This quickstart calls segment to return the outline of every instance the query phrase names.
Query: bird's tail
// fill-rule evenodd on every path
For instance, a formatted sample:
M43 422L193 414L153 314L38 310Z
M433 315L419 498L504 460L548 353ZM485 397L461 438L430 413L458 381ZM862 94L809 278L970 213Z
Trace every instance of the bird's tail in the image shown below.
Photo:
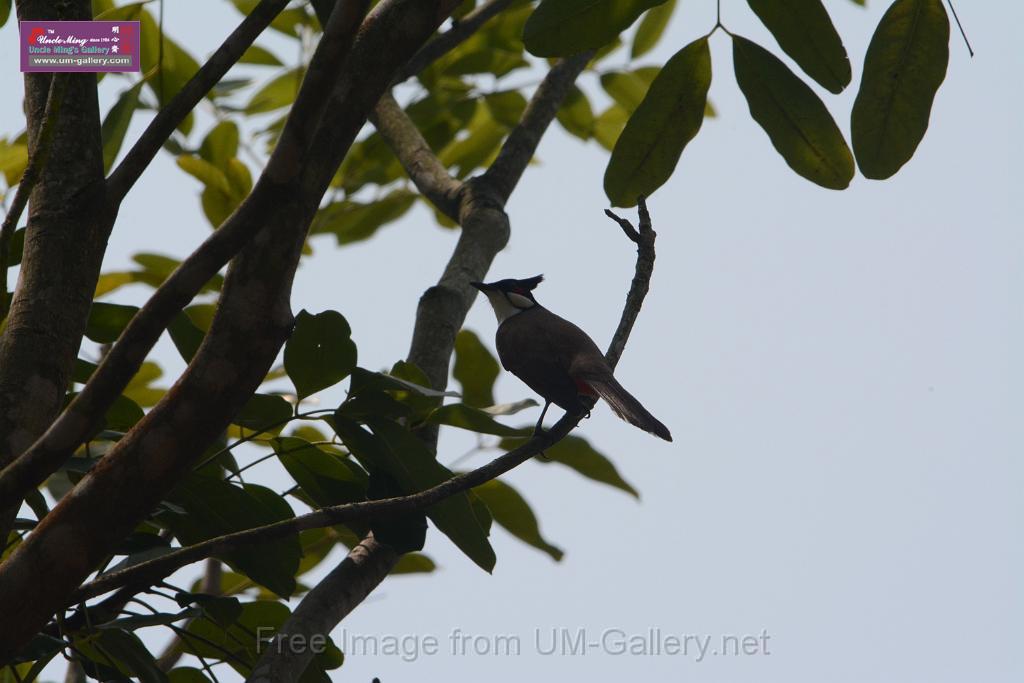
M587 378L586 382L596 391L599 396L607 402L617 416L625 421L665 440L671 442L673 438L668 428L651 414L638 400L622 387L614 377L610 376L602 379Z

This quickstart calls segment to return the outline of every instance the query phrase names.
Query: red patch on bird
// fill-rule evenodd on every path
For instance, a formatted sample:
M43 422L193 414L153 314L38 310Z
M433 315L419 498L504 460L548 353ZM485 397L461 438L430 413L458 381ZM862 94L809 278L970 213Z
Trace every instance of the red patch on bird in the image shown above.
M582 394L594 397L598 397L599 395L593 388L590 384L583 380L578 379L574 380L577 389L579 394Z

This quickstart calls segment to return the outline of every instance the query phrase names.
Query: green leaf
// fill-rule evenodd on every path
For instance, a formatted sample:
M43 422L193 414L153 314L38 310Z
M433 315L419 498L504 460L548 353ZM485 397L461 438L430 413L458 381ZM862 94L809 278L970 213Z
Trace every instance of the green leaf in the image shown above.
M86 337L98 343L104 344L113 343L137 312L139 307L94 301L91 308L85 333Z
M168 679L169 683L210 683L210 679L206 677L202 670L192 667L179 667L168 671Z
M256 393L249 400L232 422L234 424L256 432L278 433L293 415L293 406L280 396L276 395Z
M179 167L208 187L218 190L226 196L232 192L224 171L206 160L197 156L186 154L178 157L176 161Z
M122 393L140 406L149 407L155 405L166 392L166 389L152 387L151 384L162 376L163 372L159 365L151 361L145 361Z
M200 607L204 615L222 626L227 627L238 619L242 613L242 604L235 597L180 591L173 596L178 605L184 608L194 604Z
M144 81L139 81L134 86L123 92L104 118L101 128L101 134L103 142L103 151L104 173L109 172L120 150L133 115L138 106L141 88Z
M518 91L512 90L487 94L483 99L494 120L501 124L510 128L515 126L520 122L527 105L526 98Z
M104 425L106 429L121 432L128 432L144 415L142 408L131 399L123 395L117 397L108 409L104 417Z
M268 50L256 45L251 45L243 54L238 63L248 64L272 66L282 66L283 64L275 55Z
M20 228L13 233L9 244L8 267L12 267L20 264L23 257L24 244L26 228Z
M592 447L584 438L570 435L551 447L545 450L543 458L535 458L536 462L546 464L554 462L569 467L585 477L606 484L624 491L637 498L639 494L635 488L624 480L613 463L605 456ZM524 439L502 439L501 448L511 449L523 444Z
M604 178L604 190L614 206L634 206L639 195L649 195L666 182L673 172L684 149L700 129L704 119L708 91L712 78L710 55L707 38L701 38L680 50L666 63L652 83L643 100L630 118L615 145Z
M0 0L0 27L2 27L7 21L9 17L11 6L11 0Z
M295 328L285 346L284 357L284 366L297 391L300 400L336 384L349 375L356 366L357 354L356 344L351 340L351 330L345 318L338 312L329 310L313 315L303 310L296 317Z
M560 561L564 554L562 550L548 542L540 533L538 520L529 505L517 490L502 481L495 479L473 489L473 490L487 506L495 521L520 540L546 553L556 561Z
M495 157L508 130L506 126L500 123L492 116L488 107L479 107L465 129L467 135L452 142L439 152L438 159L447 167L457 167L457 177L464 178L475 169L486 165Z
M239 144L239 133L237 125L232 121L221 121L211 129L204 139L199 150L199 156L214 166L226 171L229 160L237 156Z
M654 77L646 78L645 75L650 73L657 74L659 70L655 67L645 67L637 71L609 72L601 75L600 79L602 86L612 99L632 115L643 100L649 89Z
M469 405L479 407L494 405L493 386L500 372L498 363L476 334L468 329L463 329L456 336L454 348L455 359L453 369L453 376L460 383L464 402Z
M199 70L199 64L179 45L165 34L161 35L160 28L148 11L141 10L135 18L141 21L141 59L142 73L146 75L146 83L156 96L161 107L167 103L191 78ZM191 113L177 128L187 135L191 127L193 118ZM161 37L163 46L161 51Z
M647 11L640 23L635 34L631 51L631 59L636 59L645 54L655 47L663 34L675 9L676 0L670 0Z
M266 646L268 641L287 619L290 613L287 606L276 601L261 600L242 604L242 613L236 621L226 628L215 621L205 617L192 620L186 630L192 637L182 638L183 651L215 661L225 661L243 676L248 675Z
M858 164L864 176L874 179L884 179L892 176L912 157L928 128L931 109L937 91L945 77L949 58L949 22L941 0L896 0L881 19L868 48L861 85L854 103L851 118L852 141Z
M378 419L368 421L373 433L368 433L356 423L336 415L334 419L335 430L348 448L373 475L375 469L384 470L408 494L428 489L452 477L452 472L439 463L423 441L406 429L389 420ZM484 570L491 572L496 562L495 554L488 540L488 532L474 508L469 495L461 492L425 510L428 516L442 533L449 537L465 554Z
M595 117L589 101L586 96L577 86L573 85L556 113L557 119L564 129L571 134L584 140L590 139L594 134Z
M821 0L747 0L750 6L773 35L785 53L793 59L806 74L832 93L840 93L851 81L851 66L844 46Z
M424 554L416 552L403 554L399 561L392 570L390 574L432 573L437 567L436 563L428 556Z
M75 648L94 662L115 668L117 672L125 676L130 676L144 683L162 683L168 680L166 675L158 666L153 656L138 637L127 631L116 629L102 629L84 638L76 638Z
M491 74L498 79L517 69L528 67L529 63L523 58L521 45L517 44L510 49L496 44L485 30L477 33L436 62L430 71L448 78L476 74ZM426 74L427 79L430 80L430 74Z
M398 392L411 392L420 396L437 399L444 397L462 398L459 393L451 391L442 391L433 389L428 386L429 382L422 370L410 363L403 361L398 361L393 366L390 374L369 371L362 368L356 368L353 372L351 393L361 393L367 390L382 389Z
M295 516L287 501L270 489L252 484L239 487L222 480L199 475L191 475L171 493L167 500L184 509L184 514L162 512L159 518L183 544L189 545L226 534L269 524ZM280 596L288 597L295 589L295 575L299 565L301 551L298 538L293 535L233 550L222 558L234 568Z
M244 111L248 114L258 114L273 111L292 104L298 92L304 73L302 68L289 70L272 79L252 96Z
M172 341L182 357L186 362L191 362L205 335L205 331L196 325L192 318L188 314L188 308L177 314L168 327L168 331Z
M593 130L594 138L609 151L613 149L621 133L630 117L630 113L618 103L613 103L595 119Z
M123 286L133 283L143 283L155 288L160 286L180 264L179 260L158 254L144 253L138 253L131 258L142 267L138 270L106 273L99 278L94 296L98 297L116 290ZM203 292L219 291L223 284L223 276L216 274L203 288Z
M661 4L666 0L543 0L527 21L524 28L523 39L528 52L540 57L566 57L585 50L598 48L612 41L647 9Z
M733 35L733 58L737 81L747 101L752 116L769 136L775 148L796 173L823 187L837 190L846 189L855 173L853 157L836 123L819 97L782 62L768 51L747 39Z
M530 430L518 429L504 425L494 420L492 416L482 410L460 403L455 403L442 406L434 411L427 417L426 422L430 424L443 424L479 433L503 436L517 436L530 433Z
M15 186L20 180L28 163L28 152L26 144L12 141L0 140L0 169L8 186Z
M339 414L357 421L363 421L367 418L374 417L386 417L394 419L405 419L411 417L414 411L410 405L401 402L385 391L374 389L370 389L356 393L350 392L348 397L339 408Z
M272 445L281 463L297 483L317 506L323 507L362 500L365 500L368 481L366 473L344 457L323 451L304 439L293 437L280 437L273 440Z
M314 21L307 12L305 7L297 7L285 10L279 13L271 23L271 28L294 38L299 37L299 27L302 26L310 28L314 27Z
M75 362L72 373L72 380L76 383L85 384L91 378L92 374L98 366L89 361L79 358Z
M377 201L363 203L347 199L331 203L318 211L311 228L311 234L319 234L330 233L334 234L339 245L347 244L368 239L379 229L403 216L415 202L416 193L403 189L397 189Z

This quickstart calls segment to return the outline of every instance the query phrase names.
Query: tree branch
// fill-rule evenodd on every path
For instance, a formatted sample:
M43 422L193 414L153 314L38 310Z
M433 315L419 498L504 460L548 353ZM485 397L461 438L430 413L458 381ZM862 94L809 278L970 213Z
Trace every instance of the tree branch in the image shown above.
M516 0L490 0L469 13L453 24L452 28L432 40L419 50L397 74L392 84L398 84L419 73L431 64L466 40L488 21L499 14Z
M131 321L81 391L55 422L16 460L0 472L0 500L21 500L44 481L96 430L107 410L135 375L151 349L171 321L230 259L241 250L268 221L268 217L303 192L295 173L309 154L333 156L336 150L315 147L312 142L313 122L320 119L331 89L325 80L339 73L359 27L367 1L346 2L325 27L321 44L315 53L280 140L255 188L234 213L187 258L153 294Z
M591 50L563 59L552 68L535 92L524 113L522 121L513 129L490 168L483 175L484 180L494 186L503 203L507 201L535 152L540 140L575 81L595 53Z
M439 210L453 220L459 221L459 194L463 185L451 176L431 149L419 131L390 93L386 93L378 102L370 119L381 136L390 147L420 192Z
M298 606L275 636L275 640L286 643L281 647L266 647L261 657L246 680L250 683L279 683L299 680L315 653L313 648L291 648L286 645L293 635L328 634L348 611L348 605L359 605L366 597L392 570L400 557L391 547L377 542L371 534L350 551L344 560L303 597Z
M168 138L194 108L234 65L285 6L289 0L261 0L222 44L172 99L157 114L146 129L107 180L108 200L116 205L120 202L152 161Z
M215 555L220 556L239 548L282 538L305 530L371 519L377 520L422 510L451 496L483 484L502 475L559 442L575 428L583 416L566 414L548 430L535 435L522 445L474 470L457 475L429 489L410 495L333 506L291 519L214 538L117 571L104 574L77 590L70 598L69 604L75 604L126 585L142 585L155 583L184 566ZM655 232L641 221L641 232L647 236L639 246L635 273L618 328L606 356L613 370L618 361L615 349L621 354L648 291L655 255Z

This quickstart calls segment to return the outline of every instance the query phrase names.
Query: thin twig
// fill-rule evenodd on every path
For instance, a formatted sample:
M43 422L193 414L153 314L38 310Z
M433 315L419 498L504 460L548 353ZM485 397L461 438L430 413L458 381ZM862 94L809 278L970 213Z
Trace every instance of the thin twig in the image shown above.
M7 288L7 274L11 242L19 220L40 177L48 159L52 141L67 84L68 75L63 73L54 73L51 78L42 122L33 142L29 147L31 154L18 186L13 202L0 227L0 277L3 281L0 303L0 320L6 318L10 304L10 298Z
M637 245L637 260L635 272L620 321L605 356L613 368L617 365L636 320L643 301L649 289L656 255L655 250L656 233L653 229L645 199L641 194L638 198L639 231L634 230L631 224L608 210L605 213L622 227L627 236Z
M155 583L182 567L205 558L230 552L238 548L282 538L307 530L360 520L388 518L424 509L454 495L491 481L559 442L577 426L584 415L567 413L550 430L534 435L524 444L476 469L453 477L429 489L411 495L332 506L298 517L222 536L174 551L155 559L103 575L84 585L71 596L69 604L75 604L126 585L145 585ZM655 235L641 197L640 222L641 245L638 251L636 269L619 325L605 357L614 370L648 291L650 277L653 271Z

